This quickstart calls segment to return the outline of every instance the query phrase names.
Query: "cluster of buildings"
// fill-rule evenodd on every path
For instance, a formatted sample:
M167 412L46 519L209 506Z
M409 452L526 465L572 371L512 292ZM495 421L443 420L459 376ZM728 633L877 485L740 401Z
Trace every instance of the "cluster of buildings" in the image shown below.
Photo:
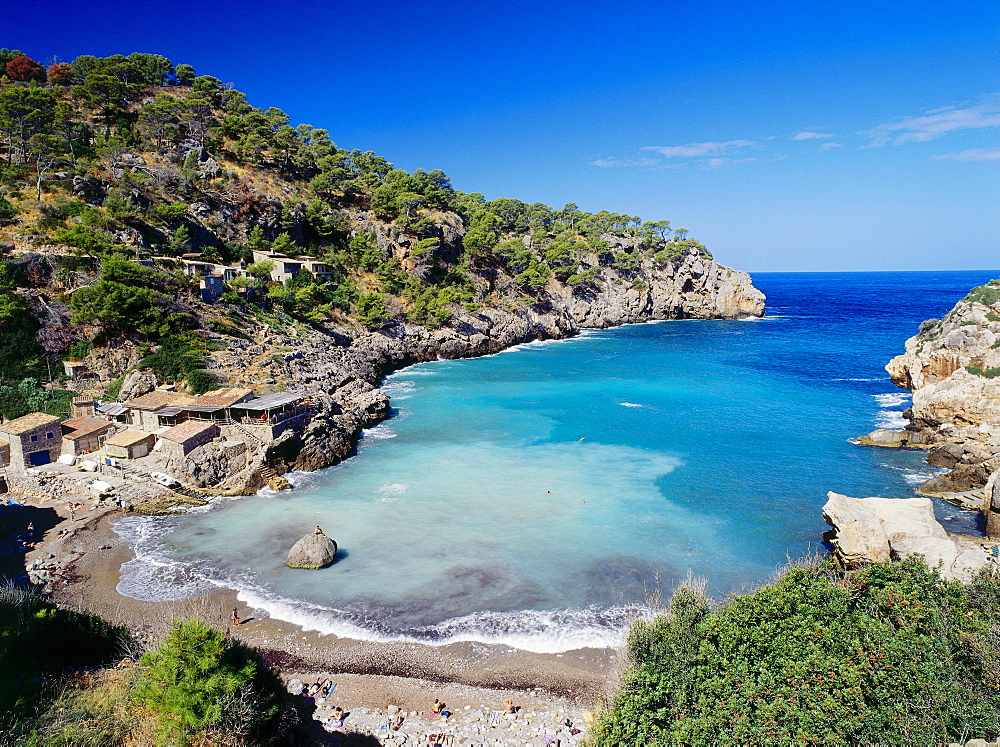
M249 277L248 264L244 262L220 264L207 261L198 253L183 254L179 260L184 266L185 274L198 279L203 302L215 302L224 293L224 284L240 277ZM333 275L330 267L327 263L310 256L302 256L290 257L283 254L266 251L253 251L253 264L270 263L272 268L269 274L271 282L283 283L295 277L301 270L308 270L319 282L331 282ZM156 258L141 261L152 267Z
M183 457L197 447L226 436L267 443L288 429L302 429L316 410L316 401L307 394L281 392L257 396L249 388L230 387L195 396L164 389L159 389L124 402L103 403L83 396L74 399L70 418L64 421L55 416L36 412L0 424L0 466L20 471L59 461L72 464L75 457L93 453L98 461L142 458L155 451L164 457Z

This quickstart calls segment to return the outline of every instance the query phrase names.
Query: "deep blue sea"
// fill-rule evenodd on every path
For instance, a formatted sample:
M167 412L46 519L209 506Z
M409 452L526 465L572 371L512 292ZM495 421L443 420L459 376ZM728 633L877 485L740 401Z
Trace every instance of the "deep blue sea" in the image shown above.
M124 566L120 591L146 599L177 598L219 585L238 589L241 599L263 611L309 628L359 638L500 642L543 652L615 644L626 621L688 574L707 579L711 595L745 592L768 580L789 559L823 549L821 508L829 490L856 496L906 496L931 473L920 452L878 450L856 446L850 440L877 427L900 427L909 394L892 386L883 367L925 319L944 315L970 288L1000 275L1000 271L964 272L757 274L753 281L768 297L766 318L753 321L673 321L586 332L570 340L527 344L484 359L424 363L395 373L385 383L395 409L391 419L365 433L357 457L318 473L293 475L295 490L215 503L181 517L123 519L117 529L137 546L137 559ZM289 546L319 523L343 550L334 566L322 571L289 570L283 564ZM941 504L938 514L951 531L976 532L976 515Z

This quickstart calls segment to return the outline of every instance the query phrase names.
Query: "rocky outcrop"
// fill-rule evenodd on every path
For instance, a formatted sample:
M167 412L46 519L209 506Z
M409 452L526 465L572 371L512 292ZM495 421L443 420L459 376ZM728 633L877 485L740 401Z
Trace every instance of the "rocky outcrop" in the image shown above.
M338 544L324 534L311 534L304 537L294 544L289 552L286 561L287 567L305 569L319 569L326 568L334 562Z
M211 369L229 383L259 389L276 387L314 393L319 410L303 429L285 431L259 455L248 454L247 463L270 466L279 473L291 470L311 470L335 464L353 453L360 432L389 416L390 400L378 387L386 373L414 362L488 355L530 340L570 338L586 327L607 327L656 319L707 318L739 318L763 315L764 297L744 272L732 270L694 251L659 265L650 258L627 274L607 267L601 290L575 289L554 281L542 301L523 308L486 307L474 313L458 312L444 326L434 329L393 320L375 331L332 325L321 330L300 327L294 336L265 328L246 338L226 338L226 350L212 352ZM200 485L212 484L225 470L213 454L197 454L204 466L178 465ZM225 477L227 487L242 480L250 490L260 486L252 471Z
M931 568L939 566L944 578L967 581L979 569L987 563L987 556L981 547L959 542L951 538L936 520L931 500L926 498L891 499L878 497L854 498L830 492L823 508L824 519L833 529L828 538L838 560L849 569L865 564L903 558L920 553Z
M894 358L886 367L894 384L913 391L912 406L903 413L910 423L901 431L878 430L859 439L861 444L886 447L929 448L928 464L951 470L948 474L935 476L919 487L918 492L929 495L965 493L982 489L1000 465L1000 284L999 280L974 289L941 320L932 319L921 324L918 334L906 341L906 352ZM992 537L1000 525L1000 521L987 521Z

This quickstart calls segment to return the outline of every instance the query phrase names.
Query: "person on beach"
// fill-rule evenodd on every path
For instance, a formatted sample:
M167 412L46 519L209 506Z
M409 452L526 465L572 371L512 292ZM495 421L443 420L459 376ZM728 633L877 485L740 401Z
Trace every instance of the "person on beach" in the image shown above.
M518 709L514 704L513 700L508 698L504 700L504 704L506 711L506 713L511 714L516 713Z
M316 535L324 535L324 532L318 524L315 528L314 533Z
M238 607L234 607L232 612L231 621L235 626L240 626L242 623L239 617L238 612Z
M33 539L34 535L34 526L33 522L29 522L29 523L26 529L26 534L29 539Z
M75 520L75 506L72 502L68 502L67 505L70 514L71 520Z
M328 730L339 729L344 725L345 719L345 713L341 707L337 706L333 710L332 716L324 722L324 727Z
M444 714L446 706L446 704L438 699L435 699L433 704L428 714L431 716L440 716Z
M390 723L390 728L394 731L398 731L401 727L404 721L404 716L400 713L395 716Z

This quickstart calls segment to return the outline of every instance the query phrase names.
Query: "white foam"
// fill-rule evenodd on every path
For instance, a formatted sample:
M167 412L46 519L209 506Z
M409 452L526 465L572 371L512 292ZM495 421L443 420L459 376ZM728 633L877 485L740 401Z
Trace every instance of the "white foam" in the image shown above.
M904 428L908 422L901 411L895 411L885 410L880 412L876 415L875 422L876 427L882 429L898 430Z
M400 642L415 643L437 647L459 642L471 642L508 646L538 653L558 653L583 648L605 648L622 645L628 624L635 618L650 614L645 608L638 606L537 611L531 610L505 613L495 612L481 612L448 620L425 629L426 635L382 632L363 627L346 618L346 612L272 594L258 587L246 586L238 590L237 596L240 601L275 618L321 634L377 642Z
M888 408L898 407L908 403L911 395L903 392L894 392L890 393L884 393L872 395L881 408Z
M618 404L621 406L631 408L645 408L645 405L623 401Z
M395 432L384 423L381 423L371 428L364 429L361 434L362 438L372 440L383 440L395 438L399 435Z

